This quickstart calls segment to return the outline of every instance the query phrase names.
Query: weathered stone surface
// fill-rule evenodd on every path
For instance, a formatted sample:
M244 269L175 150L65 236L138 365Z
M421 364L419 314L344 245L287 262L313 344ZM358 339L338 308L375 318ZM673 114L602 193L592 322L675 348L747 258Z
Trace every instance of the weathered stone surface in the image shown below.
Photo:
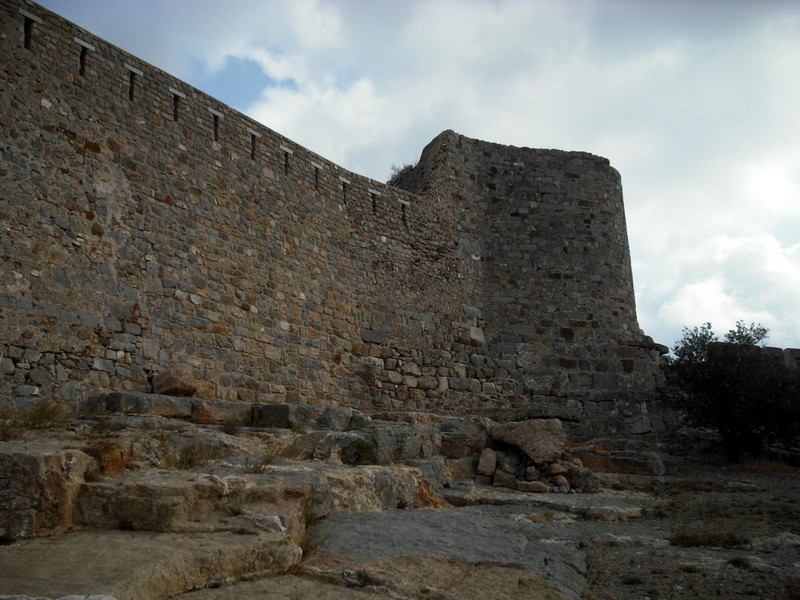
M587 468L579 464L569 461L564 463L566 470L565 476L569 484L569 486L577 491L590 493L595 492L599 489L599 481L595 474Z
M429 585L434 589L447 589L449 593L465 598L522 598L541 591L541 599L548 594L555 598L579 598L586 568L582 554L574 546L539 542L535 524L482 514L478 511L421 509L414 511L390 511L352 515L336 515L322 521L313 529L310 540L314 549L304 566L304 570L311 573L321 573L346 569L378 574L391 565L409 561L404 567L407 576L401 579L396 572L387 580L398 583L405 580L408 587L400 589L414 597L424 597L423 586ZM462 574L475 589L449 577L456 573ZM483 570L481 564L490 564L501 572L490 575L491 569ZM444 568L443 578L432 580L433 572ZM473 569L480 575L473 578L466 575ZM525 569L525 573L515 572L509 568ZM520 577L529 578L524 585L520 583Z
M286 600L301 597L340 599L345 597L462 598L466 600L571 598L588 597L602 589L622 598L632 590L631 578L666 572L670 580L649 579L647 590L660 595L690 582L703 597L713 597L721 586L730 596L751 596L756 582L765 597L779 597L795 575L800 538L782 529L794 527L796 483L792 473L706 469L690 478L631 476L603 477L615 490L602 490L599 495L546 493L546 482L517 482L516 489L480 485L453 477L456 470L472 473L478 455L449 460L439 456L411 460L412 465L351 466L317 461L279 461L279 451L299 435L290 431L243 428L236 436L185 420L143 415L112 414L66 423L64 428L13 432L20 439L0 443L0 450L15 447L35 458L74 450L95 458L74 503L73 525L83 528L77 533L42 531L51 537L0 545L0 592L35 598L112 593L115 598L257 598L262 593ZM752 536L741 549L671 545L667 539L687 517L699 530L724 533L743 522ZM417 422L422 431L436 432L452 419L418 414L381 423L398 432ZM552 468L542 465L540 477L567 477L584 472L579 460L562 458ZM717 506L723 499L730 509L709 520L683 501ZM603 440L605 449L645 451L645 440ZM769 507L770 531L765 533L762 511L750 514L750 507ZM443 510L417 510L423 506L443 506L438 490L452 505ZM521 453L503 446L504 459ZM300 563L300 541L309 560ZM289 570L292 577L268 578ZM359 431L321 433L360 435ZM516 472L525 473L526 456Z
M301 460L317 460L354 465L359 464L376 464L378 460L378 448L372 441L362 434L354 432L340 432L318 431L298 436L283 452L283 457Z
M517 483L517 489L522 492L539 493L545 493L550 492L550 487L547 483L540 481L521 481Z
M497 470L494 474L492 481L493 487L501 487L511 489L517 489L518 482L516 478L513 474L501 470Z
M144 532L109 531L105 532L79 533L53 538L38 539L0 547L0 589L31 596L59 597L65 595L89 595L100 591L119 600L159 600L206 585L210 580L225 581L285 572L300 561L302 550L280 534L240 535L222 531L211 534L156 534Z
M109 480L88 483L83 490L75 510L77 522L87 527L159 532L211 530L217 527L247 527L251 525L258 529L265 529L265 522L275 517L286 527L300 528L292 533L299 539L302 534L302 498L311 496L311 486L307 484L285 484L279 481L269 480L263 475L244 475L232 476L200 475L191 472L156 470L126 473ZM271 525L266 527L268 531L274 529Z
M197 385L185 375L169 372L156 374L152 379L153 392L157 394L186 397L194 396L197 390Z
M438 453L438 449L441 445L441 439L438 431L435 427L416 426L405 423L393 423L377 421L373 421L365 431L377 449L377 463L382 464L410 459L430 457Z
M336 432L322 431L299 436L284 452L284 456L305 460L314 459L341 462L348 464L385 464L406 460L430 457L436 454L441 442L438 431L432 427L416 426L406 423L397 423L382 421L371 421L367 426L357 431Z
M547 464L559 458L565 449L565 433L560 420L556 419L537 419L518 422L495 424L491 430L492 438L504 443L517 447L538 465Z
M480 475L491 476L494 474L497 466L497 456L494 450L487 448L481 452L477 466L476 473Z
M346 585L344 573L340 580L334 583L317 578L304 578L297 575L283 575L255 581L241 582L231 585L224 585L211 589L197 590L181 595L179 600L238 600L249 599L294 600L308 599L321 600L386 600L387 597L383 590L360 589L351 585Z
M477 455L487 446L489 439L489 420L472 416L458 417L450 417L441 417L438 422L439 429L441 433L442 444L441 451L443 455L456 458L468 455Z
M432 376L422 376L417 379L417 387L424 390L433 390L438 388L439 382L437 378Z
M44 446L28 445L23 442L5 442L0 445L0 538L10 541L35 537L65 530L72 525L72 513L87 471L91 468L92 458L82 451L75 449L62 449Z
M228 420L237 421L243 424L250 424L253 418L253 407L251 403L223 401L219 400L208 402L193 398L136 392L110 392L93 396L79 403L79 415L84 416L101 416L107 414L145 414L196 420L196 422L222 422Z
M95 595L75 595L63 596L54 600L117 600L116 598L106 595ZM49 600L41 597L34 598L30 596L20 595L15 595L11 596L5 595L0 595L0 600Z
M439 451L443 456L450 458L457 458L472 455L476 452L475 443L475 439L469 435L457 432L446 432L441 434L441 443Z
M476 484L489 486L492 485L492 476L480 475L476 474L474 480Z
M525 475L525 481L534 481L538 479L541 474L538 468L532 466L526 468Z
M363 428L371 421L367 415L348 407L331 407L303 404L271 404L269 405L259 405L254 408L254 423L262 426L304 430L302 431L319 430L344 431Z
M562 475L557 475L551 478L554 485L560 488L569 488L570 486L568 479Z
M666 475L667 469L660 455L652 450L624 450L605 447L601 444L584 447L571 448L569 452L570 456L580 459L584 466L595 472L601 472L622 473L644 475Z
M477 460L473 457L466 457L459 459L451 459L446 462L449 474L448 478L450 482L461 480L472 479L476 472L476 466Z
M638 520L642 515L642 509L638 507L600 506L587 508L583 513L584 517L588 519L607 521L623 521Z
M361 331L361 338L364 342L372 344L383 344L386 340L388 335L388 331L371 330L365 329Z

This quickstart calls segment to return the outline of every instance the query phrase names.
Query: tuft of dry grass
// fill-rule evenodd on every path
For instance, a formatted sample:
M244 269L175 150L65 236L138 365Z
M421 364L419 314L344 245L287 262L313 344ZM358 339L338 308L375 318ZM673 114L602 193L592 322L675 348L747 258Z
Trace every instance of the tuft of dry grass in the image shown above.
M728 564L740 569L745 570L753 570L754 566L752 560L747 556L735 556L728 560Z
M22 436L24 430L37 429L44 429L62 426L67 421L73 417L74 413L72 409L64 404L44 399L40 399L27 408L21 409L5 406L0 409L0 440L18 439Z
M594 543L585 538L579 544L579 548L584 551L586 558L586 587L582 594L582 598L589 600L598 600L603 597L608 597L610 589L609 585L614 568L614 564L610 553L605 550L602 546L607 544L600 544Z
M268 466L278 463L281 459L280 455L273 446L266 448L258 459L254 459L249 457L245 459L244 471L251 473L264 473L267 469Z
M223 432L229 435L237 435L244 424L243 419L234 417L223 420L221 424L221 428Z
M2 406L0 409L0 441L8 441L20 438L23 433L21 425L19 421L19 413L9 406Z
M722 489L722 484L695 477L690 477L669 481L664 484L662 491L662 495L675 495L688 492L703 492L718 491Z
M191 445L181 448L177 456L175 468L181 470L188 470L203 465L220 458L225 454L224 449L218 446L202 444L198 445Z
M763 456L759 457L746 459L740 462L739 466L744 470L751 470L761 472L784 472L795 473L800 472L800 467L772 458Z
M25 426L31 429L42 429L56 427L62 424L73 416L73 411L68 406L45 399L41 399L22 412L22 419Z
M737 532L728 530L715 530L695 531L686 529L682 529L668 538L670 545L684 547L705 547L740 548L747 544L749 540Z

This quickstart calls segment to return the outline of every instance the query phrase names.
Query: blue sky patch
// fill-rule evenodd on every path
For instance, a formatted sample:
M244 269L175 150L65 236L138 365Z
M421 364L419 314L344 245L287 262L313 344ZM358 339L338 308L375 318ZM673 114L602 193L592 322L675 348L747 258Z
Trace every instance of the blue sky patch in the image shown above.
M226 60L225 68L215 73L210 73L198 67L191 84L237 110L243 111L254 103L261 97L263 90L269 87L284 87L288 85L295 86L294 81L279 82L265 74L260 65L253 60L230 57Z

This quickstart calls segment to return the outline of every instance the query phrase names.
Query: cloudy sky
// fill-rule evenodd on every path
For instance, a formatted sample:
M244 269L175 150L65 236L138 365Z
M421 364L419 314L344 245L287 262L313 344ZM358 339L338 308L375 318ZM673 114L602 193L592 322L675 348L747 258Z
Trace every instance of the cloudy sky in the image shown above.
M417 0L45 0L41 3L98 35L195 86L347 168L383 182L393 166L415 162L425 144L445 128L485 140L521 146L589 151L606 157L622 173L640 324L646 333L668 346L681 336L681 328L710 321L721 335L739 319L768 326L771 345L800 347L800 3L796 0L599 0L525 1Z

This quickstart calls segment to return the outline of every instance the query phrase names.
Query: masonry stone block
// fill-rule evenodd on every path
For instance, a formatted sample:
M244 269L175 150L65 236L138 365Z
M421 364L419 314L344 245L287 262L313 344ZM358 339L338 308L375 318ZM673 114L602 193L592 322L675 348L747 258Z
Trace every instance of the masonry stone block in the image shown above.
M388 335L388 331L373 330L369 329L365 329L361 331L361 338L365 343L376 344L383 344L386 340Z

